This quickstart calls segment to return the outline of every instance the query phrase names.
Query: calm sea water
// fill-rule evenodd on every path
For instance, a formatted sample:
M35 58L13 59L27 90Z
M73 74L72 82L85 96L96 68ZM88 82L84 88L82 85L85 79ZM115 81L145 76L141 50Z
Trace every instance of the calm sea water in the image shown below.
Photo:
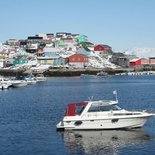
M80 79L79 77L69 78L49 78L47 82L40 83L20 88L11 88L7 90L0 90L0 154L3 155L65 155L69 155L73 154L78 155L98 154L99 155L108 154L123 155L140 154L138 155L147 154L155 154L155 118L150 118L144 128L125 131L118 130L106 131L83 131L61 132L56 132L56 124L62 119L67 103L89 100L88 97L93 96L94 100L105 99L115 99L111 92L116 89L118 93L118 98L120 103L119 106L131 110L138 110L147 109L155 112L155 76L112 76L102 79Z

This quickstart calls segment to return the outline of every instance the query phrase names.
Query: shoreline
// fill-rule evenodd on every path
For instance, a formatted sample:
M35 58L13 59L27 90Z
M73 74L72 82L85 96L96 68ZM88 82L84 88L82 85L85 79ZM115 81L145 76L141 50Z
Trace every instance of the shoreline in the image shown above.
M101 69L51 69L44 71L40 70L36 71L30 71L18 69L0 69L0 75L3 76L14 76L25 75L29 75L31 73L34 75L40 74L44 74L44 76L49 77L55 77L60 76L58 77L69 76L67 77L76 76L80 76L81 74L85 74L96 75L98 72L103 71L107 72L109 75L113 75L119 73L121 73L129 71L134 71L130 69L103 69L105 70Z

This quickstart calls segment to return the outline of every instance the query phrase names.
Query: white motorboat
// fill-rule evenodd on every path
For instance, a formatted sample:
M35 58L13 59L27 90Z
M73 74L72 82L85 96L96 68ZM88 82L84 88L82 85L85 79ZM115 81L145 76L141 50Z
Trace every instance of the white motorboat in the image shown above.
M37 81L34 79L28 79L30 80L26 80L28 85L36 84Z
M36 84L37 80L36 81L35 77L31 76L28 76L24 78L27 82L27 84L32 85L32 84Z
M108 73L106 72L100 71L102 72L97 73L97 77L103 77L108 75Z
M60 121L57 125L57 130L87 130L106 129L124 129L129 128L127 129L141 127L145 124L149 117L154 115L154 114L144 111L138 112L140 111L128 111L124 109L122 109L116 104L118 104L117 97L115 102L111 100L109 101L104 100L94 101L87 101L78 103L74 103L68 104L68 106L64 117L62 121Z
M12 86L15 87L22 87L27 85L27 82L24 80L12 80Z
M13 84L7 83L2 83L1 86L2 84L2 89L6 89Z
M0 89L4 88L3 87L1 83L0 84Z
M35 78L37 82L42 82L47 80L46 77L45 78L43 74L37 74Z
M11 81L9 79L5 78L0 78L0 88L2 89L6 89L12 85Z

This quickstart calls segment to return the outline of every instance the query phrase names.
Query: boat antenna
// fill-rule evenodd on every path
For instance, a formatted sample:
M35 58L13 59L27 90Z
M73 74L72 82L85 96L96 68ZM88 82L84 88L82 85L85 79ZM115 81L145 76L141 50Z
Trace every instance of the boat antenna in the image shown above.
M92 101L93 100L93 96L89 96L91 97L88 97L89 101Z
M114 96L115 94L116 102L118 102L117 91L115 89L113 92Z

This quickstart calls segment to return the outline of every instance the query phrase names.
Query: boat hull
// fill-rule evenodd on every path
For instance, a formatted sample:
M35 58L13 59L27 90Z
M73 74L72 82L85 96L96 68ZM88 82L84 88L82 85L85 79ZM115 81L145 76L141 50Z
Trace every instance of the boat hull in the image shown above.
M14 81L13 83L12 81L12 86L15 87L22 87L27 85L27 82L25 81Z
M37 81L35 80L30 80L28 81L27 79L27 84L30 85L36 84Z
M4 83L3 85L2 83L2 88L5 89L6 89L12 85L8 83Z
M150 116L141 116L143 117L126 118L121 118L103 119L93 119L89 120L73 121L65 121L61 122L57 125L57 129L60 130L98 130L115 129L128 129L141 127L145 124L149 117ZM76 123L77 122L79 123Z

